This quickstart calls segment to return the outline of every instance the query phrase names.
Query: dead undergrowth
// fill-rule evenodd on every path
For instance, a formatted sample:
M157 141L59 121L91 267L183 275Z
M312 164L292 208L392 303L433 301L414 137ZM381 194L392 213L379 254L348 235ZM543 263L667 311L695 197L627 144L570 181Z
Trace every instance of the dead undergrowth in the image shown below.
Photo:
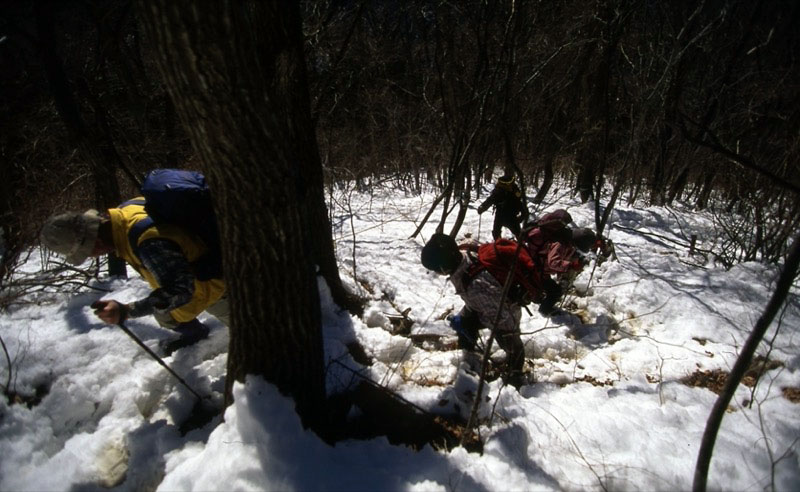
M784 397L791 402L796 404L800 404L800 388L794 387L782 387L782 393Z
M688 386L706 388L717 394L721 393L729 375L729 372L719 369L712 370L698 370L691 374L681 379L680 382ZM768 371L784 367L784 362L777 360L770 360L758 355L752 363L742 380L742 384L750 388L753 388L761 376ZM800 388L788 388L782 388L782 394L786 399L795 403L800 403Z

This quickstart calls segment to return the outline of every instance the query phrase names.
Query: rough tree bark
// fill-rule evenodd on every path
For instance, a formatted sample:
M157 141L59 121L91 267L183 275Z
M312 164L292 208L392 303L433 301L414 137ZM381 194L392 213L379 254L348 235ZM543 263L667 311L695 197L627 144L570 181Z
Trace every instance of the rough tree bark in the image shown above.
M181 120L187 130L202 167L215 191L214 199L221 230L226 278L232 309L227 385L229 403L232 384L250 374L261 375L294 398L304 425L318 428L325 411L322 339L315 261L330 280L339 281L324 200L321 166L310 115L299 14L296 3L277 0L261 2L194 2L190 0L138 0L138 6L146 35L155 47L158 67Z

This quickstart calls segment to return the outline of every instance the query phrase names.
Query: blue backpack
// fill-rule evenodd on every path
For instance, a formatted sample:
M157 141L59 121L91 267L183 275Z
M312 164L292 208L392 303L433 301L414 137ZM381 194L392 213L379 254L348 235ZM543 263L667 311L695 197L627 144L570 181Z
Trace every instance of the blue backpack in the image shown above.
M149 173L142 184L141 191L145 200L131 200L124 203L143 205L148 217L136 223L129 232L128 238L132 248L136 253L139 238L148 228L161 223L178 226L200 238L208 248L208 252L192 264L193 273L200 281L223 277L220 239L210 191L203 174L195 171L172 169L157 169Z

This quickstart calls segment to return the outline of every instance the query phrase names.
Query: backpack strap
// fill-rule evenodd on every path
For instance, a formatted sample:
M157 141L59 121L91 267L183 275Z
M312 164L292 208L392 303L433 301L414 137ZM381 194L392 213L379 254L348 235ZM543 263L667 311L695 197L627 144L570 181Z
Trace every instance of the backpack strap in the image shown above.
M486 270L486 266L478 259L477 255L471 251L467 251L467 256L470 262L470 264L464 272L463 277L463 283L464 289L468 288L472 280L482 271Z
M148 215L143 219L135 223L128 232L128 240L133 253L138 255L138 241L141 236L146 230L154 225L153 219ZM125 201L116 208L122 208L133 205L145 207L146 203L146 200L142 198L136 198Z
M214 248L210 245L206 245L211 249L202 256L190 264L193 273L197 279L202 281L223 278L221 258L221 253L218 248ZM138 243L143 233L156 224L151 216L147 215L146 217L140 220L133 225L128 232L128 240L133 253L138 257L139 244ZM146 200L142 198L136 198L124 202L116 208L121 208L132 205L142 206L146 206Z
M128 233L128 239L131 247L134 252L138 257L138 243L139 239L144 232L155 224L151 217L147 216L134 224L130 229Z
M131 205L136 205L143 206L147 205L145 199L141 198L137 198L135 199L131 199L124 202L120 204L117 208L122 208Z

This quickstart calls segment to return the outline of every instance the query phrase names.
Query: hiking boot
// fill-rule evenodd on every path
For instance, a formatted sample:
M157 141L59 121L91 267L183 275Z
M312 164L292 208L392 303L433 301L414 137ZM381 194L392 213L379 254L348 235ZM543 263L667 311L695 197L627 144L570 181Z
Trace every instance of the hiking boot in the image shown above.
M161 346L165 356L169 356L178 349L192 345L208 337L209 333L209 329L195 318L192 321L181 323L174 330L179 333L179 338L163 342Z
M518 391L522 385L526 382L524 375L517 371L515 371L510 374L505 374L502 378L505 384L512 386Z
M566 313L566 311L554 306L550 306L543 304L539 306L538 311L542 316L548 317L552 317L557 315Z
M527 368L523 370L506 372L503 376L501 376L505 384L512 386L518 391L520 390L522 386L530 385L535 383L534 373Z

